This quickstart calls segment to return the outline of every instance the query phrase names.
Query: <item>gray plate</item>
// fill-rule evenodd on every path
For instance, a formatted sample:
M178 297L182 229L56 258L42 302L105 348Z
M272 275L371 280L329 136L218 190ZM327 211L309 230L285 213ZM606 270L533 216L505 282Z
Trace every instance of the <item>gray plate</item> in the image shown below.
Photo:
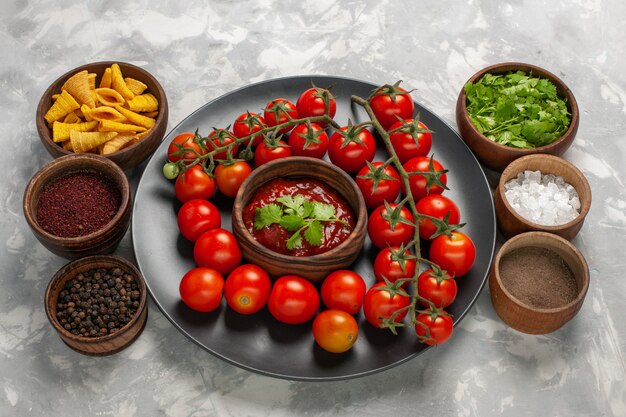
M360 332L359 339L351 350L343 354L328 354L315 344L309 324L287 325L274 320L265 307L260 313L250 316L242 316L227 308L224 301L221 308L211 313L198 313L190 310L179 299L178 284L183 275L194 266L192 245L178 233L176 214L180 206L175 197L172 183L164 178L161 173L170 141L181 132L199 130L205 136L212 127L224 127L233 123L235 117L246 110L258 113L272 98L285 97L295 102L301 92L310 87L311 83L323 87L333 86L333 92L338 102L335 120L344 125L349 117L356 123L366 119L365 111L350 103L352 93L365 98L376 85L352 79L322 76L300 76L271 80L251 85L229 93L203 106L190 115L169 133L146 167L136 193L132 225L132 236L136 258L154 301L169 320L185 335L207 351L233 364L248 370L270 376L296 380L336 380L368 375L397 365L422 353L427 347L419 343L410 327L401 330L397 337L387 331L373 328L360 313L357 317ZM473 240L477 249L477 259L471 272L458 280L458 297L448 310L454 317L455 326L463 318L476 300L486 281L495 245L495 215L490 189L479 163L455 131L432 112L416 103L416 112L433 132L433 154L449 171L447 196L453 199L461 209L461 221L468 223L464 230ZM374 284L373 263L377 251L367 239L363 252L352 267L369 285ZM223 227L230 228L232 200L218 194L212 201L221 209ZM385 160L386 152L381 147L375 160Z

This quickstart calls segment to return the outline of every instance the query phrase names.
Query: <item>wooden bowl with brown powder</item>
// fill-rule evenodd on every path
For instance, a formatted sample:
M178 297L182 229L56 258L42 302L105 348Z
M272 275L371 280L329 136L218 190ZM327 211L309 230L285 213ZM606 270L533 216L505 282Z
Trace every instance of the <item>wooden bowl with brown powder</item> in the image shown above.
M51 252L68 259L76 259L84 256L109 253L116 248L128 229L132 209L130 187L127 178L121 168L107 158L91 154L77 154L61 157L49 163L36 173L29 182L24 193L23 206L24 215L35 237Z
M566 240L553 234L544 232L527 232L513 237L504 244L496 256L490 272L489 283L492 303L497 313L506 324L519 331L530 334L545 334L557 330L574 317L581 308L589 286L589 274L587 262L576 247Z

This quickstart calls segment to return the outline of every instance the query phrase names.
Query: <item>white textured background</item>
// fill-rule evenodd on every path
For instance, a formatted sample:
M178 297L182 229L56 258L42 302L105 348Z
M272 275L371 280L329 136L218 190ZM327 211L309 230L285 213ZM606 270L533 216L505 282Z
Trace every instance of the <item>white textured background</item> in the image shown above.
M104 1L0 0L0 167L3 171L0 192L0 307L0 415L193 416L398 415L487 416L626 416L626 303L626 187L626 123L626 4L622 0L500 1L496 0L442 1L312 1ZM46 320L42 298L48 280L66 261L47 252L30 233L21 213L21 200L26 181L50 158L37 139L34 117L37 102L48 84L70 68L99 60L122 60L142 66L158 77L170 100L170 129L200 105L227 92L253 82L286 75L321 74L347 76L379 83L401 80L415 90L414 97L454 126L454 107L459 90L470 75L488 64L512 60L534 63L556 73L573 90L582 113L578 137L564 157L577 165L588 177L595 199L582 231L574 242L586 257L591 269L591 284L585 304L577 317L561 330L547 336L527 336L506 328L494 313L487 288L449 343L397 368L370 377L334 383L296 383L258 376L221 362L183 337L151 303L147 328L130 348L112 357L95 359L79 355L65 347ZM117 253L132 258L132 243L127 235ZM141 166L129 173L135 185L143 171Z

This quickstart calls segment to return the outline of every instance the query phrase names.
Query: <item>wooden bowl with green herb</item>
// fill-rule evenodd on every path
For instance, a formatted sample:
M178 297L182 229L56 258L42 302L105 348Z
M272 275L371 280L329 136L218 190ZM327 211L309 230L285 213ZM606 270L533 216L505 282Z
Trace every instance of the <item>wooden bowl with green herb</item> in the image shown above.
M461 89L456 106L456 119L460 135L481 163L488 168L500 172L512 161L522 156L538 153L557 155L563 154L571 145L577 132L579 123L579 111L574 95L561 79L552 73L538 66L522 63L508 62L493 65L485 68L473 75Z
M272 161L258 168L244 181L235 199L232 214L232 230L240 245L243 256L247 261L261 266L274 278L284 275L298 275L315 282L320 281L334 270L346 268L354 262L359 255L363 246L367 227L367 212L364 200L356 184L348 174L330 163L315 158L303 157L292 157ZM316 247L323 243L335 233L327 228L332 224L340 224L343 210L339 205L334 208L325 203L313 210L311 204L319 204L319 201L307 200L305 186L289 186L298 191L290 192L289 202L280 197L272 203L257 207L254 215L254 229L265 230L270 234L263 245L254 230L250 231L250 206L267 183L271 185L268 194L280 193L272 181L278 180L283 181L320 182L328 191L336 193L352 211L351 229L341 242L325 251L316 251ZM279 243L274 250L267 247L273 243ZM302 251L307 248L313 251L309 254Z
M551 233L534 231L518 235L505 242L497 254L491 268L489 279L489 287L492 303L497 314L507 325L521 332L531 334L546 334L559 329L577 314L582 305L589 287L589 273L588 266L583 256L575 246L566 240Z

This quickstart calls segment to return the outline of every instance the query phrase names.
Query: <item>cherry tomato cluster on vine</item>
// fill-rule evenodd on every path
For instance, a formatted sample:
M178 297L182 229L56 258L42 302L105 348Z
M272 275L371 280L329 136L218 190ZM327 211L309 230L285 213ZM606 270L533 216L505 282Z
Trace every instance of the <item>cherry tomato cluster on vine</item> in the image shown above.
M385 162L368 162L358 173L356 179L370 213L368 221L368 234L373 245L380 249L374 261L374 274L378 283L367 292L364 309L365 316L371 324L395 330L394 323L400 323L409 309L408 294L403 290L407 283L414 281L417 298L425 310L416 310L415 331L422 342L429 344L439 344L447 340L452 331L452 318L443 310L454 302L457 294L456 279L468 273L473 265L476 255L475 246L469 237L459 231L460 209L450 198L442 195L447 188L447 169L430 154L433 141L432 133L424 123L414 116L414 108L410 93L395 84L385 86L373 92L367 100L381 128L387 131L390 159ZM428 248L427 269L419 272L421 254L415 254L416 238ZM375 312L370 311L372 299L383 305ZM410 209L409 196L415 204L415 212ZM398 171L403 171L407 176L402 179ZM407 196L398 204L400 195Z
M291 156L304 156L323 158L326 154L330 142L325 129L326 121L322 118L316 124L307 119L326 115L331 118L336 114L336 101L329 90L312 86L300 95L296 104L285 98L277 98L269 101L260 114L247 111L236 116L231 128L213 128L207 136L203 137L199 133L185 132L178 135L172 140L168 148L168 162L163 169L164 175L170 179L176 179L175 189L177 198L182 202L197 198L210 199L217 190L229 197L234 197L243 182L253 170L246 160L236 159L238 155L244 159L252 159L255 165L259 166L274 160ZM301 123L291 123L296 119L304 121Z
M415 306L415 331L421 341L428 344L445 343L452 331L452 319L443 309L451 305L456 297L457 289L455 279L470 271L475 258L475 249L471 238L455 229L460 220L460 211L454 202L442 194L447 188L447 170L429 154L432 146L432 135L427 126L414 115L414 105L410 93L396 85L377 88L367 100L380 126L388 132L391 156L398 160L375 161L376 141L367 124L347 124L327 132L327 120L336 114L336 102L329 90L313 87L303 92L295 104L283 97L272 99L260 113L244 112L235 118L231 128L214 128L207 137L188 132L176 136L170 145L164 173L168 178L176 178L175 195L183 204L178 214L180 234L194 243L194 259L197 266L184 275L179 288L182 301L192 309L204 312L216 310L224 297L228 306L240 314L253 314L266 306L273 317L284 323L299 324L312 320L313 336L320 347L331 352L344 352L352 347L358 338L358 325L354 316L362 310L366 320L375 327L386 327L394 331L411 309L412 298L405 290L407 283L414 280L422 310ZM225 196L234 197L253 168L242 157L259 166L276 159L294 156L324 158L327 153L332 163L353 175L369 209L368 232L371 241L380 250L374 262L375 284L368 289L360 275L348 270L335 271L324 280L319 292L306 278L291 275L280 277L273 284L267 272L253 264L242 264L240 247L231 232L221 228L220 211L209 201L217 190ZM415 254L411 249L417 226L421 240L428 242L431 268L419 272L421 254ZM406 203L397 204L400 194L410 194L417 207L417 219ZM400 174L401 170L408 173L407 186ZM321 302L327 309L318 314Z

